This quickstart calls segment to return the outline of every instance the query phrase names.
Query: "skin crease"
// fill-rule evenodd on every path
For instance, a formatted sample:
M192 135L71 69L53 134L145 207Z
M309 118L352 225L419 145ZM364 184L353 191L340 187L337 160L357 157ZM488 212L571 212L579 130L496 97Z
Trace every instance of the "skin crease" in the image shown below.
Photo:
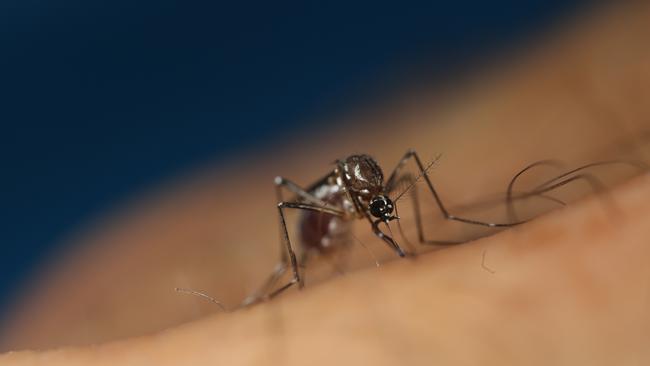
M173 293L173 287L190 287L216 296L232 308L262 282L279 256L272 179L277 173L305 185L326 173L332 160L357 152L372 153L387 175L408 147L414 147L426 161L442 153L430 176L448 206L455 207L504 190L511 176L529 162L558 157L570 167L614 157L645 158L648 148L641 137L646 129L650 92L649 5L631 5L607 7L557 31L537 46L499 60L509 67L486 69L443 94L421 90L397 96L393 104L352 118L354 123L343 124L268 154L251 154L214 173L203 173L163 188L72 238L73 250L43 272L42 279L26 291L2 326L2 350L41 349L1 354L0 365L153 364L315 364L647 364L650 359L650 319L647 314L650 297L649 245L650 181L642 176L598 196L580 200L524 225L468 244L423 253L413 260L398 259L359 221L354 233L383 260L378 269L362 248L350 260L346 274L325 280L308 273L306 290L288 292L270 302L230 313L221 313L213 304L194 297ZM444 223L429 205L424 215L432 238L449 239L466 229ZM594 172L609 187L639 172L622 168ZM407 237L416 242L407 198L398 203ZM589 185L579 182L557 194L570 201L591 191ZM547 178L558 171L546 170Z

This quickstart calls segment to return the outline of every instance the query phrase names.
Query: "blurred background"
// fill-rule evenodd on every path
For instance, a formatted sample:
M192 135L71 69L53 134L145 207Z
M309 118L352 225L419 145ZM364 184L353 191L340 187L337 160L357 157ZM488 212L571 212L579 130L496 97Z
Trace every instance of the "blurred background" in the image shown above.
M129 200L176 177L209 165L219 164L265 146L281 144L310 131L317 124L351 106L359 106L417 78L444 81L477 63L499 49L533 36L584 6L578 1L451 1L414 3L374 2L264 2L242 3L179 1L61 1L9 0L0 4L0 78L2 138L0 154L3 166L1 183L2 231L0 263L0 310L4 310L13 295L70 235Z

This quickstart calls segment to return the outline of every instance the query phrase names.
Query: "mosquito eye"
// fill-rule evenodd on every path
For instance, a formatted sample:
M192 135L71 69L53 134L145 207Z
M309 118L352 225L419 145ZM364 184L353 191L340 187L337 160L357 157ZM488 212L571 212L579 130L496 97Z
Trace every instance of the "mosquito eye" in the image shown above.
M369 207L370 212L374 217L382 218L391 214L393 210L393 203L387 197L383 196L377 196L371 200Z
M372 201L369 208L372 215L376 217L381 217L383 213L385 208L385 204L383 201L379 200L375 200L373 201Z

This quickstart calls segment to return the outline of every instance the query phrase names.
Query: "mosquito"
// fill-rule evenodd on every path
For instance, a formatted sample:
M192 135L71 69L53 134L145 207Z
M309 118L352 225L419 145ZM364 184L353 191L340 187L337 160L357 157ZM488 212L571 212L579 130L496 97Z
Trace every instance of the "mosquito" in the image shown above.
M413 209L419 243L426 245L452 245L464 243L466 241L448 241L427 239L424 235L416 184L423 179L440 213L444 219L469 225L499 228L511 227L527 222L516 217L513 204L515 200L537 197L565 206L563 201L546 194L551 191L577 180L583 180L590 184L595 193L605 188L597 178L584 170L598 166L624 164L635 167L641 171L648 171L648 165L642 162L621 160L604 161L587 164L558 175L527 191L514 193L514 184L525 172L540 166L563 167L559 161L551 160L538 161L528 165L514 175L509 184L504 198L499 198L496 202L505 200L510 223L486 222L453 215L449 212L427 173L440 157L425 166L415 150L408 149L386 180L380 166L371 156L364 154L350 155L344 159L336 160L332 171L305 189L283 177L275 177L275 183L280 231L280 244L281 258L271 274L261 287L239 305L243 307L271 299L295 285L301 290L304 286L304 277L301 270L312 255L327 256L340 252L352 243L352 225L355 220L366 220L374 234L401 258L410 254L390 235L381 229L379 225L384 224L392 234L389 224L395 219L400 230L397 202L408 192L412 190ZM300 259L296 254L296 250L288 234L285 212L289 209L300 211L298 228L300 251ZM204 297L225 310L222 304L205 293L176 287L176 291ZM278 288L276 284L288 270L291 270L292 279ZM404 168L412 161L419 172L416 177ZM475 207L494 205L493 199L480 203L475 203ZM282 190L288 190L292 195L291 200L284 200Z
M301 269L313 253L327 255L340 250L351 242L350 238L353 220L366 220L374 234L400 257L406 257L408 253L390 234L390 222L398 219L396 202L422 178L444 219L460 222L465 224L489 227L509 227L521 224L526 221L516 221L508 223L485 222L453 215L447 209L428 175L428 171L438 158L426 167L415 150L408 149L386 180L380 165L370 156L365 154L351 155L335 162L335 167L325 176L305 189L283 177L276 177L275 181L281 238L280 243L281 259L263 286L243 301L244 306L271 299L295 285L303 289L304 283ZM301 210L298 232L301 257L297 257L294 243L290 240L285 217L285 210ZM461 242L425 239L423 231L419 205L415 204L414 208L419 242L426 245L439 245L460 244ZM274 290L278 281L290 269L292 278L285 284ZM415 176L404 169L409 162L413 162L420 174ZM294 197L289 200L284 200L282 190L288 190ZM388 233L379 228L382 223L389 229ZM401 192L396 191L406 184L407 188Z

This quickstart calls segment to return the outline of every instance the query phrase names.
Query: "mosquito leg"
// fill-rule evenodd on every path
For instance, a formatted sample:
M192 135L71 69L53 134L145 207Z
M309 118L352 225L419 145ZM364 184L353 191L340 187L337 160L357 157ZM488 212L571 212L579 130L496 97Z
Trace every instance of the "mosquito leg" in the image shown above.
M416 253L416 249L411 243L406 236L403 229L399 219L396 222L398 228L398 232L399 232L406 245L411 253ZM396 204L394 208L395 212L395 216L399 217L399 215L397 206Z
M499 223L485 222L477 220L465 218L453 215L449 213L432 183L422 162L414 149L410 149L403 157L400 162L391 175L389 179L389 183L395 180L395 177L409 159L413 159L417 166L421 175L424 179L441 213L446 220L451 220L473 225L492 227L509 227L524 223L525 221L506 223Z
M631 161L612 161L592 163L564 173L553 178L537 186L536 188L529 191L514 191L515 182L526 172L535 167L543 165L548 165L558 167L563 167L560 162L552 160L544 160L530 164L515 174L509 183L506 193L506 207L511 221L516 221L513 214L513 201L520 199L526 199L534 196L554 202L565 207L565 202L549 195L547 195L537 192L541 189L568 176L581 170L600 165L609 164L627 164L642 171L647 170L647 168L643 163ZM594 191L598 191L602 186L599 180L592 174L583 173L582 178L590 183ZM482 202L475 203L468 207L476 208L489 207L500 203L501 198L496 199L489 199Z
M386 234L379 228L379 224L383 222L382 220L378 219L374 221L368 217L367 217L371 225L374 234L388 244L391 249L395 250L399 257L406 257L407 253L403 249L392 237Z
M622 164L637 168L641 171L647 171L648 167L645 163L633 161L617 160L612 161L605 161L592 163L584 165L566 172L551 179L539 185L535 189L523 195L533 195L543 193L549 191L548 187L552 187L556 188L564 185L569 182L560 180L571 175L589 168L607 165ZM592 175L583 173L574 176L589 181L595 191L601 190L603 187L602 183ZM559 181L563 184L553 184ZM569 181L573 181L576 179L572 179Z
M423 227L421 218L421 214L419 206L419 202L417 196L417 187L413 187L413 192L412 196L413 202L414 212L417 230L419 242L424 245L438 245L442 246L447 245L455 245L463 243L467 241L436 240L426 239L424 236ZM559 200L549 196L540 193L538 196L555 202L562 205L565 205L565 203Z
M413 206L416 225L419 243L426 245L454 245L463 243L463 241L454 241L432 240L424 238L424 233L419 202L418 198L417 187L413 186L412 201Z
M301 273L301 277L300 288L302 289L304 286L306 282L306 277L304 271L305 268L309 258L309 255L307 251L303 251L300 256L299 261L298 259L298 264L302 272Z
M245 298L241 305L243 307L256 303L263 299L264 297L276 283L287 270L287 263L283 260L277 264L272 273L261 287L256 291L252 294Z
M563 166L560 161L552 160L540 160L542 161L537 161L528 165L514 175L510 182L509 182L507 190L508 194L507 196L510 197L513 189L514 185L519 177L523 175L526 172L536 167L545 165L552 166L558 168L562 168Z
M280 229L280 256L281 260L276 266L274 270L267 280L256 292L249 296L244 300L243 305L247 305L258 301L273 288L276 283L282 275L286 272L288 265L288 260L286 248L283 244L283 240L282 236L284 230L281 224ZM279 176L274 179L276 190L277 203L284 202L282 195L282 188L286 189L297 196L313 203L325 205L325 203L308 193L294 182Z
M323 207L328 207L333 208L328 204L307 191L292 181L280 176L277 176L274 181L276 188L276 194L278 203L285 201L282 195L282 187L295 195L297 199L291 199L295 201L303 200L312 204L317 205Z
M411 197L413 202L415 220L419 243L426 245L454 245L463 243L465 241L437 240L433 240L425 238L424 233L417 186L413 184L415 179L412 175L407 173L400 175L400 171L409 159L413 158L420 169L422 175L427 181L428 186L432 190L434 197L445 217L450 216L433 188L427 175L426 177L427 169L423 169L421 162L417 164L419 159L414 151L409 151L402 159L391 175L388 181L390 190L395 190L404 180L411 184L408 189L412 191ZM534 163L520 171L513 179L513 182L526 171L532 168L543 164L554 165L559 165L559 162L548 160ZM564 202L536 191L535 195L555 202L560 204L564 204ZM493 226L488 223L484 223L471 220L470 224L476 224L484 226ZM512 188L515 184L511 181L508 194L509 199L512 200ZM495 226L509 226L517 224L516 220L512 220L513 224L492 224ZM467 223L467 219L451 218L451 219Z
M276 296L296 283L292 281L291 281L286 284L278 289L272 292L263 298L263 300L269 300ZM306 253L302 253L299 263L300 268L304 268L305 264L306 264L309 257ZM298 283L299 285L299 289L303 289L305 281L305 276L303 273L300 278L301 279Z
M411 183L414 179L412 175L407 173L408 174L399 175L410 158L409 154L414 150L409 150L400 160L386 181L385 185L385 189L387 193L394 191L400 184L404 181Z
M536 187L533 191L536 191L550 185L554 182L560 181L560 180L573 174L584 170L590 168L598 166L617 164L628 164L637 168L642 169L648 169L642 167L634 162L620 161L605 161L603 162L597 162L584 165L566 172L551 179L543 183ZM591 175L583 173L582 174L576 175L591 181L590 183L596 190L602 188L602 183Z
M431 240L424 237L424 232L422 223L421 214L418 197L418 187L414 184L416 179L413 175L409 173L399 174L399 170L401 170L405 164L406 159L402 159L391 175L387 182L391 183L387 189L387 193L390 193L398 188L404 182L408 184L410 188L412 202L418 238L420 244L429 245L454 245L463 243L463 241ZM398 227L407 244L411 246L406 238L398 221ZM396 202L400 197L399 197L394 201ZM397 213L397 207L395 209Z
M277 204L278 203L285 201L282 194L282 190L285 189L293 194L292 201L297 202L305 201L314 205L331 209L337 210L337 208L321 200L309 192L309 189L305 189L292 181L281 176L277 176L274 181L276 189ZM319 185L328 179L330 175L327 175L314 184ZM280 248L282 259L288 254L282 245ZM282 234L282 230L280 230L280 236ZM280 240L282 243L282 235Z
M513 192L514 186L517 180L526 172L536 167L543 166L550 166L558 168L564 167L561 162L554 160L542 160L530 164L515 174L509 183L507 188L506 197L506 207L508 218L512 221L518 221L514 208L513 199ZM557 200L552 197L540 194L539 196L563 204L565 203Z
M568 183L580 179L584 180L591 185L593 191L598 192L603 190L604 186L601 181L591 174L583 173L575 175L576 179L567 179L562 182L562 179L589 168L608 165L628 165L645 172L649 167L643 162L620 160L613 160L611 161L605 161L590 163L568 171L542 183L532 190L519 195L522 198L527 198L533 196L537 196L553 200L556 200L549 196L543 195L544 192L548 192L553 189L558 188ZM513 196L512 190L516 180L525 172L533 167L545 164L561 165L552 161L541 161L529 165L516 174L510 182L506 196L508 213L512 219L516 217L512 206ZM558 203L564 205L564 202L560 201Z
M542 185L529 192L523 194L523 197L538 195L542 194L563 186L577 180L582 179L587 180L591 184L595 191L603 190L603 186L601 182L590 175L580 174L563 180L557 181L559 179L554 179ZM555 182L557 183L550 184L549 182Z
M339 210L313 205L308 203L290 202L280 202L278 205L278 209L281 225L284 245L288 254L289 262L291 266L293 278L286 284L269 295L268 298L272 298L297 283L300 288L302 288L303 284L296 256L291 244L285 220L284 209L288 208L293 209L297 209L320 212L338 216L342 216L344 213Z
M280 222L281 239L280 243L283 250L282 262L278 265L265 284L261 289L265 292L259 291L245 300L242 306L250 305L262 301L271 299L295 284L298 284L299 288L303 288L303 280L301 276L297 258L290 241L284 213L284 209L296 209L326 213L331 215L342 216L344 213L339 210L319 206L307 203L297 202L281 202L277 205ZM292 271L292 279L287 283L271 293L268 292L289 267Z

